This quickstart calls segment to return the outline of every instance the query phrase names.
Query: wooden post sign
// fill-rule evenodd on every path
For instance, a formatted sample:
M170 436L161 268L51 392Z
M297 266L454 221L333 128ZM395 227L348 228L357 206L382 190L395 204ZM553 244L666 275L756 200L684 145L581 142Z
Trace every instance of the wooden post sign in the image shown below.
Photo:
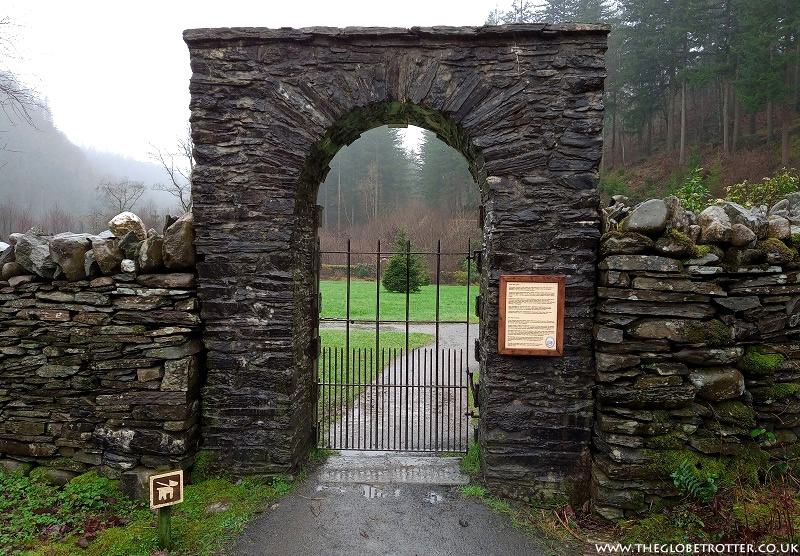
M508 355L563 356L564 320L565 276L519 275L500 275L500 294L498 342L498 353Z
M171 544L171 506L183 502L183 469L151 476L149 480L150 490L150 509L158 509L158 546L163 549L169 549Z

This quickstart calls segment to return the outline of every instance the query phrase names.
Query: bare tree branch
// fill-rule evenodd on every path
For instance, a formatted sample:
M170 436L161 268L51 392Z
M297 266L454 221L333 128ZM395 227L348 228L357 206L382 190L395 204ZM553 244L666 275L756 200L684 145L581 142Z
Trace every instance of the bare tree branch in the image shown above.
M184 212L190 211L192 206L191 187L193 168L193 145L191 137L187 130L187 139L177 139L177 151L169 152L151 144L153 150L149 154L150 158L163 167L171 182L164 184L160 183L153 185L151 189L167 192L176 197L179 201Z
M9 68L0 65L0 108L13 126L20 121L33 126L32 110L45 108L44 104L33 89L21 83ZM0 19L0 62L20 57L14 45L14 37L11 33L12 24L10 18L6 17Z
M131 211L146 189L144 183L139 181L131 181L127 177L117 182L112 182L105 180L101 181L96 190L107 206L117 212Z

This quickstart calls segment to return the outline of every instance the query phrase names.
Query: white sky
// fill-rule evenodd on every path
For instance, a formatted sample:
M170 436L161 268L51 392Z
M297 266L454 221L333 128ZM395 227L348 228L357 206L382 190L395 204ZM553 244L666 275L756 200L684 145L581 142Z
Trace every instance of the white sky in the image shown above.
M189 114L188 82L191 74L187 47L182 39L182 30L189 28L247 26L253 27L364 26L404 27L442 25L464 26L483 25L496 0L307 0L303 1L179 0L94 1L34 0L2 0L0 19L8 15L13 24L9 30L19 55L17 60L0 60L49 101L55 123L73 142L147 161L151 143L172 150L178 137L184 137ZM510 1L500 3L500 9L506 8Z

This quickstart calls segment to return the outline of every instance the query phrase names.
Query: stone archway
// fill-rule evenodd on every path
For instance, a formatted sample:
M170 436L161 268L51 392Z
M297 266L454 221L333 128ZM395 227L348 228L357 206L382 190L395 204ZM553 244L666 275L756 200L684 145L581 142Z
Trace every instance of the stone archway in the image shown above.
M316 300L315 250L316 190L335 152L370 127L408 122L432 130L466 157L481 188L484 239L480 302L481 328L480 443L486 481L513 494L571 494L587 497L594 382L592 339L596 251L599 239L598 197L595 187L602 146L604 56L607 28L581 25L517 25L498 27L386 29L376 28L263 29L251 28L186 30L191 59L191 120L196 162L193 189L200 294L208 353L202 428L205 449L215 451L233 474L269 474L293 469L312 445ZM557 358L511 357L497 354L498 283L500 274L567 274L565 355Z

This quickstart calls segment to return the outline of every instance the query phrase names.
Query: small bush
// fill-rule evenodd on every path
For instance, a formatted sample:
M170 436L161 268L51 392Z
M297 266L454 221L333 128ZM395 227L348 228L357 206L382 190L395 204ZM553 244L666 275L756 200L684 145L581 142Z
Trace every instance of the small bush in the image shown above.
M399 293L414 293L419 292L421 287L430 283L428 272L418 255L411 254L411 245L407 238L406 233L401 230L395 240L396 253L390 259L381 281L387 291Z
M771 178L763 178L761 182L752 184L747 181L727 187L726 199L746 207L763 206L771 207L790 193L797 192L800 187L800 177L795 169L789 169L785 168L775 173Z
M709 206L709 190L703 179L702 172L702 168L694 167L689 172L685 178L681 186L674 191L675 196L679 198L682 204L685 209L696 213L700 212Z
M352 274L355 278L360 279L367 279L375 277L375 273L374 268L366 264L360 263L353 266Z
M630 188L623 178L624 173L624 169L622 169L618 172L614 173L601 173L598 188L600 193L609 198L618 195L630 196Z

